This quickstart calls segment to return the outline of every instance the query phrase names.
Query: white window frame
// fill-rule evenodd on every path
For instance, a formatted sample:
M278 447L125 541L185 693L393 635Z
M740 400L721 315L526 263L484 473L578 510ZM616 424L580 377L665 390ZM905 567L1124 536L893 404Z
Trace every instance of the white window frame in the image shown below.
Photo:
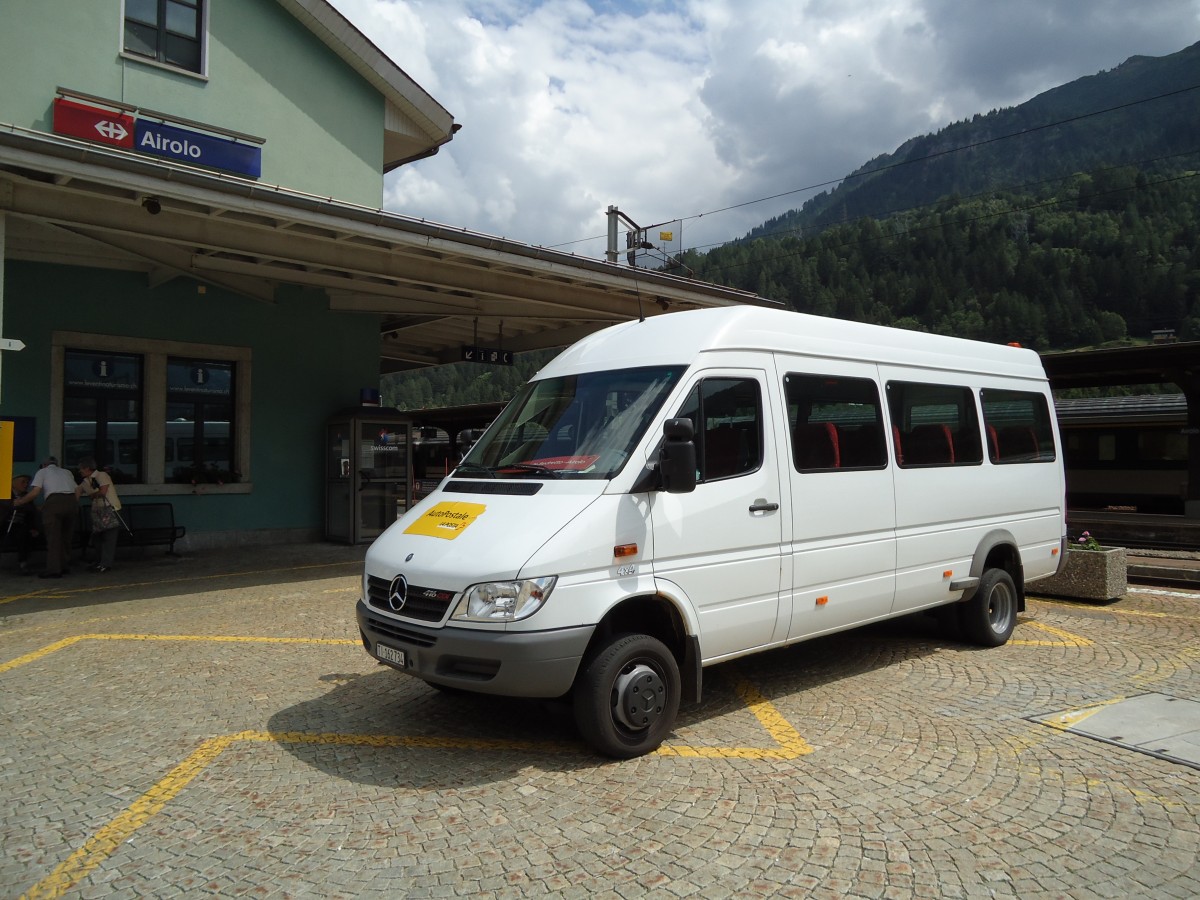
M206 81L208 80L209 53L209 9L213 0L202 0L200 12L201 63L199 72L130 52L125 50L125 14L126 0L120 0L120 17L118 23L117 47L120 58L148 66Z

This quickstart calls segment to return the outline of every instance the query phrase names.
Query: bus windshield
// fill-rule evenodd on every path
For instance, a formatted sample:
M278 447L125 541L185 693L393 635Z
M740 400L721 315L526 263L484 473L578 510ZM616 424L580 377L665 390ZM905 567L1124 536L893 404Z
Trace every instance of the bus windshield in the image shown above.
M526 385L458 466L456 476L471 478L562 478L607 479L617 475L686 368L677 366L612 370L537 380Z

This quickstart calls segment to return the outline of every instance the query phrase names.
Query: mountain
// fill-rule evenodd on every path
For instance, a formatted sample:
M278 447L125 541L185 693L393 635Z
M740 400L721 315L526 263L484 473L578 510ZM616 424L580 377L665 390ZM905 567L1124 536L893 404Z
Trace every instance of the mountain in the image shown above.
M799 234L864 217L883 218L901 211L927 206L949 195L968 196L995 190L1016 190L1049 180L1104 167L1133 165L1145 171L1195 166L1200 156L1200 49L1200 42L1166 57L1133 56L1119 66L1045 92L1020 105L954 123L936 133L910 139L892 153L879 156L850 174L836 189L815 196L800 208L764 223L746 236L751 239L790 232Z
M1146 341L1156 331L1173 330L1180 339L1200 340L1200 144L1200 43L1164 58L1132 57L1117 68L1050 90L1017 107L994 111L913 139L851 173L838 188L756 228L743 239L703 253L687 250L680 261L698 279L750 290L799 311L991 341L1015 341L1040 350ZM414 409L505 399L555 351L519 356L513 369L481 372L474 364L456 364L383 377L385 404Z

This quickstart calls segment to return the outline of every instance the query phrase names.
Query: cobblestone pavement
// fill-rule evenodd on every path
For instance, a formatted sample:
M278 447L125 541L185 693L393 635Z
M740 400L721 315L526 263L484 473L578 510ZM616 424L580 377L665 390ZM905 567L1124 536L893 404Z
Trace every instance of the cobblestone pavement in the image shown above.
M929 619L912 619L819 640L707 670L703 705L685 710L673 736L658 754L627 762L597 759L576 738L568 713L543 704L446 694L373 663L359 646L353 615L362 549L323 544L170 557L147 552L104 575L75 574L55 584L0 573L0 880L5 896L116 897L245 894L257 897L457 896L674 897L1200 897L1200 770L1047 727L1040 719L1145 692L1200 699L1200 593L1141 589L1110 605L1031 599L1009 646L985 651L944 638Z

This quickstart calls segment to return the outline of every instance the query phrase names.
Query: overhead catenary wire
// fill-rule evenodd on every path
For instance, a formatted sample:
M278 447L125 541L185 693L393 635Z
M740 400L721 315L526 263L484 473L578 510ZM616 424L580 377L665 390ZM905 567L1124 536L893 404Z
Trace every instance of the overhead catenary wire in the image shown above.
M827 249L835 250L864 245L871 242L910 235L951 226L964 226L977 222L1078 202L1077 196L1036 202L1028 205L1010 207L1004 210L956 220L894 231L879 238L864 240L847 241L830 245ZM719 272L780 260L803 254L804 250L790 250L740 263L728 263L713 267ZM1200 173L1190 172L1147 182L1144 187L1148 188L1163 184L1186 180L1197 177ZM1137 185L1097 192L1091 196L1099 197L1139 190ZM913 207L892 213L914 212L929 207ZM1200 153L1199 148L1181 156ZM977 197L995 192L991 191L972 196ZM1068 177L1047 180L1064 180ZM761 237L775 237L775 234ZM844 227L840 224L832 227Z
M851 180L870 176L999 142L1032 135L1045 130L1195 91L1200 89L1198 84L1127 102L1007 133L956 147L949 148L909 159L896 161L870 170L851 173L845 176L691 215L673 217L666 220L684 222L698 219L797 194L841 184ZM562 248L589 241L605 239L606 234L548 245L549 249ZM720 246L733 241L729 241L687 249L697 250ZM991 192L1012 189L1004 186L996 186Z

